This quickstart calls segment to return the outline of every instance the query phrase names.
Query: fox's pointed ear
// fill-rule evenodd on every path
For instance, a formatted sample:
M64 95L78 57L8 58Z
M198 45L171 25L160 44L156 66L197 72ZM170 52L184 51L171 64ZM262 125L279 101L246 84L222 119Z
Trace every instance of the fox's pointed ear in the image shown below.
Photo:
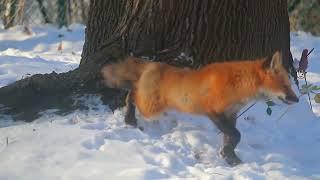
M265 63L265 68L267 69L274 70L279 69L282 65L282 56L281 52L277 51L276 51L271 58L268 58Z
M276 51L273 56L270 64L270 68L273 69L277 69L282 66L282 54L278 51Z

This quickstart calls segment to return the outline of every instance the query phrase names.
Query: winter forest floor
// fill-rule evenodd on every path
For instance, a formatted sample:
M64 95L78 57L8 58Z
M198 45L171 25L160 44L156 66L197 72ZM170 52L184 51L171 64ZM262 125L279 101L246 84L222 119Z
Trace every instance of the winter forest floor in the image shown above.
M140 117L139 125L144 127L144 131L124 126L123 117L124 112L122 109L111 112L109 108L103 105L99 97L90 95L86 97L78 97L78 102L87 105L87 110L79 110L65 116L55 115L53 110L48 110L38 119L31 123L13 122L9 116L0 115L0 180L11 179L31 180L54 179L156 179L160 178L185 179L320 179L320 106L315 103L312 97L313 113L310 109L307 95L302 96L299 103L291 106L283 117L278 119L289 107L280 103L273 107L271 116L267 115L265 103L259 103L239 118L237 126L242 134L241 142L237 147L236 152L245 163L232 168L225 164L218 154L222 138L215 126L205 117L185 115L173 112L161 121L151 123L144 122ZM35 73L63 72L76 68L80 62L82 47L84 40L84 26L78 25L71 25L71 32L65 29L59 30L51 26L38 26L32 27L33 32L31 36L22 33L22 27L16 27L9 30L0 30L0 87ZM303 32L291 33L291 49L294 57L299 58L303 48L316 48L310 56L310 65L307 76L309 83L320 85L320 37L314 37Z

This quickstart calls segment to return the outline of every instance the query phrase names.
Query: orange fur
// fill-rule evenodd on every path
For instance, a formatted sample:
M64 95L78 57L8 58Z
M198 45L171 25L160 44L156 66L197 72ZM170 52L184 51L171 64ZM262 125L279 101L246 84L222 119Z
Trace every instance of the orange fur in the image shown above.
M200 69L195 70L179 68L162 63L150 62L137 58L129 57L122 62L115 64L107 65L102 68L102 75L107 86L114 88L124 88L129 90L127 98L127 111L125 117L125 123L135 126L138 124L135 118L134 103L144 117L150 120L166 110L175 110L188 113L205 115L209 117L211 120L223 134L223 146L221 152L227 163L233 166L241 163L234 150L237 145L240 141L241 134L236 127L236 114L242 106L252 100L256 100L262 97L277 97L286 103L298 102L298 98L293 91L286 71L282 65L280 52L276 52L271 58L258 59L249 61L217 63L207 65Z
M142 115L147 118L151 118L158 115L163 112L171 109L194 114L215 115L228 112L232 113L236 113L242 105L244 105L250 101L261 97L261 95L272 96L278 96L284 99L287 94L294 96L286 70L282 67L280 55L276 53L273 58L272 62L268 58L246 61L218 63L209 64L198 70L184 69L157 62L149 62L138 58L128 57L124 62L105 66L102 71L106 84L110 87L133 89L133 100ZM271 64L275 67L265 67Z

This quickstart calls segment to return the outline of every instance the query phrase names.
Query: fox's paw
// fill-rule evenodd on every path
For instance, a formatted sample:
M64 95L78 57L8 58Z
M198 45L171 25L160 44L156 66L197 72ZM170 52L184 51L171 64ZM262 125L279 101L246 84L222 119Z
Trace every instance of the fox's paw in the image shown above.
M235 154L234 150L228 150L230 151L223 149L225 150L220 151L220 153L222 157L227 163L228 164L232 167L236 166L243 163L241 159Z
M135 125L126 124L125 128L131 129L135 129L136 128L143 132L144 131L144 127L143 126L139 126Z
M241 158L240 160L237 156L225 156L224 158L227 163L232 167L237 166L237 165L242 164Z
M127 118L129 117L125 118L125 124L134 127L132 128L137 128L141 131L144 131L144 127L140 126L137 125L137 120L134 116L134 118Z
M131 125L129 126L137 127L137 119L135 118L129 118L127 115L124 120L125 120L126 125Z

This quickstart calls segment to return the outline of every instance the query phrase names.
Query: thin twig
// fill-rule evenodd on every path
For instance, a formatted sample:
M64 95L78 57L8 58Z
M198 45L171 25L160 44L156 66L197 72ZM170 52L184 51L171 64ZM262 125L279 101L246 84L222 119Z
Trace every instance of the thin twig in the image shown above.
M307 91L309 102L311 111L313 112L313 107L311 102L310 93L311 92ZM304 78L306 87L308 87L307 79L306 76L306 72L304 72ZM313 52L314 48L313 47L307 55L307 57Z
M307 91L309 102L311 111L313 112L313 109L310 96L310 92L308 91ZM306 77L306 73L304 74L304 78L306 86L307 87L308 87L307 78Z
M282 120L282 118L289 110L292 106L288 106L286 110L278 117L280 118L276 118L278 119L276 121L278 122L281 118ZM303 96L303 94L301 94L298 98L300 99L301 96Z
M313 47L307 55L308 56L313 52L314 48Z
M278 122L281 118L282 120L282 118L289 110L291 106L288 106L286 110L278 117L280 118L277 118L276 122Z
M255 102L247 108L241 113L235 118L237 119L241 116L251 108L258 102Z

